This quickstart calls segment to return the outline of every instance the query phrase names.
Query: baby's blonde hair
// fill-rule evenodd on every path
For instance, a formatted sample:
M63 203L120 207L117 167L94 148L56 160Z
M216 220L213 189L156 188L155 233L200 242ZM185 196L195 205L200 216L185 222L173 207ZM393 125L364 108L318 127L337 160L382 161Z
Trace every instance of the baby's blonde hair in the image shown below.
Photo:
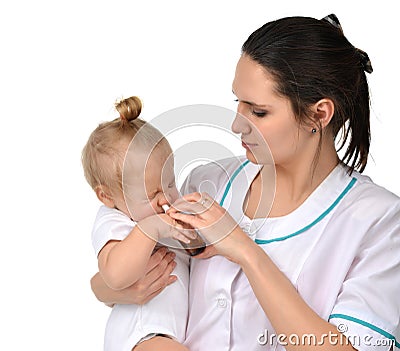
M147 122L137 117L141 114L142 105L141 101L137 96L133 96L115 103L115 108L119 112L120 117L108 122L101 123L91 134L82 152L82 163L85 177L91 187L95 190L99 186L105 186L111 190L122 191L122 168L126 152L131 141L136 135L140 138L139 143L145 146L154 147L162 142L167 144L167 148L171 148L161 132Z

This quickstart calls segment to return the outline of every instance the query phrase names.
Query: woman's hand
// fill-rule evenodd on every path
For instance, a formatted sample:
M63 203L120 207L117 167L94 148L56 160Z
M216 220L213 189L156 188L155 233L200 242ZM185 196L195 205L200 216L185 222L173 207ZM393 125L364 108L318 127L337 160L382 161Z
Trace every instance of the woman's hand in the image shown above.
M183 242L189 244L191 239L195 239L197 235L194 230L189 230L183 228L182 224L177 223L177 221L166 214L157 214L148 217L138 222L137 226L144 233L156 241L166 238L172 238Z
M177 277L171 274L176 265L174 261L175 253L171 252L166 248L162 247L155 252L150 258L146 268L146 274L134 284L131 286L122 290L114 290L109 288L105 283L99 273L96 273L91 280L91 288L98 300L110 306L114 304L145 304L158 294L167 286L176 281Z
M193 193L184 196L176 201L167 212L168 215L177 220L187 224L199 230L209 243L211 243L213 248L196 257L199 258L207 258L217 254L222 255L234 262L239 263L248 245L254 245L254 242L242 230L226 210L217 203L206 193Z

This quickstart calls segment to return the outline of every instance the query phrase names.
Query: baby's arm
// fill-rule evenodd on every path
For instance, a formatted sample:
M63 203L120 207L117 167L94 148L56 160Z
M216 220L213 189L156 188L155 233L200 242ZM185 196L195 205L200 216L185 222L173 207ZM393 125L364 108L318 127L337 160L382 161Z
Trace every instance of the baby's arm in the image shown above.
M111 240L103 247L98 256L99 271L103 279L108 286L115 290L121 290L130 286L146 274L146 267L158 239L162 237L173 237L182 241L189 242L187 237L173 228L174 221L167 214L161 214L148 217L140 221L131 231L127 237L120 241ZM185 234L190 237L190 233Z
M161 247L153 253L148 262L146 269L146 274L130 287L120 290L114 290L107 286L99 272L92 277L90 282L91 288L97 299L109 306L116 304L136 304L141 305L146 303L161 292L167 286L175 282L177 278L172 272L176 265L174 260L175 256L174 252L170 251L165 247Z
M115 290L121 290L135 283L141 277L145 274L146 265L155 246L156 242L141 231L139 226L135 226L127 237L121 241L109 241L100 252L98 256L98 261L99 271L105 282L109 287Z

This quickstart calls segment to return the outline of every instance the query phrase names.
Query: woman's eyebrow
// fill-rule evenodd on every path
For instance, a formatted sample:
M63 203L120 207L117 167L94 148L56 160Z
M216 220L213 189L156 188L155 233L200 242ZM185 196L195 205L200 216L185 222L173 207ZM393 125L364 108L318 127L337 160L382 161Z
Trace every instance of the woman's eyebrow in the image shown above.
M253 106L263 108L267 108L271 107L270 105L260 104L258 104L254 102L243 100L239 100L243 103ZM236 96L237 96L233 90L232 89L232 93Z

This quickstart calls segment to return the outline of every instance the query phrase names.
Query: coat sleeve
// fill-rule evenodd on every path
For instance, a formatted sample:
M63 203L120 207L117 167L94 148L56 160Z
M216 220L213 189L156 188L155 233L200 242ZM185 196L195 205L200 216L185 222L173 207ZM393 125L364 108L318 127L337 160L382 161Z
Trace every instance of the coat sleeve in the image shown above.
M329 319L331 323L337 326L338 331L343 332L356 349L363 351L373 351L400 350L400 208L398 204L378 220L366 235L365 240L359 251L343 284L335 305Z

